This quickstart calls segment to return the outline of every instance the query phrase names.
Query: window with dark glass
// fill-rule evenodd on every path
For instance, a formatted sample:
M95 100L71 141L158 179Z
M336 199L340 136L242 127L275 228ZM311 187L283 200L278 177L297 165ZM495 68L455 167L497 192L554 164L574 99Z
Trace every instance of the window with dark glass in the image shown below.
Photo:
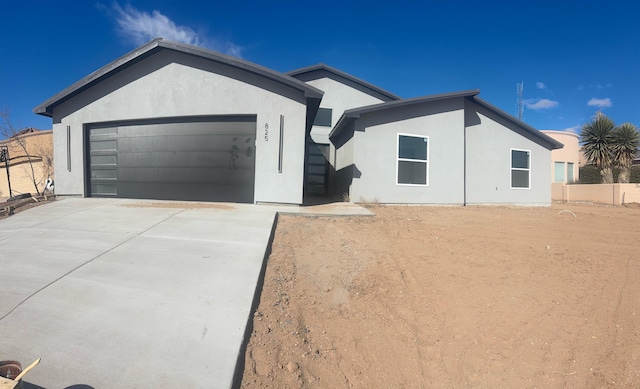
M511 149L511 188L530 188L530 151L526 150Z
M397 176L397 184L424 185L428 185L428 137L405 135L398 134L398 141Z
M332 109L328 108L319 108L317 113L313 124L319 126L331 127L332 125Z

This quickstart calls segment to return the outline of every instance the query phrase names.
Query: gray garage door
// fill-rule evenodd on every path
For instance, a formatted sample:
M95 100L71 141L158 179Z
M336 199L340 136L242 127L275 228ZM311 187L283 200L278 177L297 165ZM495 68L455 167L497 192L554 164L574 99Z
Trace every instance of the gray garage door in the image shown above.
M255 145L256 127L255 116L226 117L166 120L150 122L127 123L123 125L93 125L87 129L88 193L94 197L115 197L149 199L240 202L253 203L255 175Z

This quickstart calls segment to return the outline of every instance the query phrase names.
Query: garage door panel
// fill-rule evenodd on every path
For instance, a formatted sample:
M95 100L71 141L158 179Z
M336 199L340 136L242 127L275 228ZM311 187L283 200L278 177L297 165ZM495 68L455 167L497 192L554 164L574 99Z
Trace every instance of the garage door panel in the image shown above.
M159 151L170 152L175 150L190 151L204 151L213 148L217 148L222 151L226 148L226 144L221 143L221 139L211 139L211 134L207 135L188 135L155 136L149 136L133 138L120 138L119 151L124 152L152 152Z
M91 155L90 157L90 161L91 165L116 165L117 163L117 156L115 155Z
M231 170L240 169L253 169L253 156L242 155L232 156L230 152L204 152L179 152L176 151L172 152L127 153L118 153L118 166L150 167L208 167ZM104 163L115 163L115 158L110 159L99 159Z
M251 134L220 134L219 133L204 135L194 135L188 134L164 136L149 136L133 138L118 138L118 148L119 152L160 152L158 151L171 152L177 150L190 152L205 151L215 151L228 153L234 149L246 150L248 148L253 149L255 142L255 136ZM103 142L105 148L109 145Z
M208 201L253 203L253 186L223 185L177 185L165 183L118 183L118 197L146 199L173 200Z
M109 179L116 180L118 176L118 172L117 169L113 168L108 168L104 169L96 168L95 167L91 170L90 175L90 177L96 179Z
M118 183L129 182L127 183L144 182L182 183L205 184L222 184L226 183L239 185L249 182L253 177L253 172L247 169L230 171L226 169L219 171L213 171L209 168L153 168L119 168L117 173Z
M188 200L253 202L255 175L255 140L256 128L255 117L217 117L205 122L181 122L140 124L120 126L116 128L90 128L89 133L89 164L90 190L92 196L114 196L132 198L147 198Z
M117 197L117 188L115 183L110 184L106 183L101 183L97 184L91 184L91 191L93 195L103 197Z
M233 118L228 121L189 122L167 123L161 123L137 125L129 125L125 127L119 127L119 137L131 137L135 138L149 136L171 136L179 134L200 135L209 135L213 133L222 134L238 134L243 133L255 135L255 118L247 119L240 118L234 119Z

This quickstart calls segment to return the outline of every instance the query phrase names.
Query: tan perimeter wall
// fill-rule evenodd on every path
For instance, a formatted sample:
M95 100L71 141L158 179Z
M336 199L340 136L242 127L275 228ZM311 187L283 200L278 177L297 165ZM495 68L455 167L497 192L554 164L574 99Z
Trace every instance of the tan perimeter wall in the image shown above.
M31 157L34 173L32 176L28 157L23 148L15 141L0 141L0 145L8 145L10 161L9 166L9 171L11 182L12 195L14 196L22 193L36 193L33 181L33 176L41 193L48 177L53 178L53 165L52 132L53 131L49 130L26 134L21 137L28 152ZM5 164L3 161L0 165L0 198L6 198L10 197Z
M561 183L554 183L552 186L552 201L583 201L607 204L618 205L629 203L640 203L640 184L631 183L629 184L594 184L572 185L565 185Z

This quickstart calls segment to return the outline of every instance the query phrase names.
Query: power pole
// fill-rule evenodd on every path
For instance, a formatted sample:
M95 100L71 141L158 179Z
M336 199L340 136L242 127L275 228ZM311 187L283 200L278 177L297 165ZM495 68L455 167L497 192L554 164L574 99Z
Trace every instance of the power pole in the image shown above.
M516 112L516 116L519 120L523 121L524 108L523 93L523 82L519 82L521 83L517 83L517 91Z

